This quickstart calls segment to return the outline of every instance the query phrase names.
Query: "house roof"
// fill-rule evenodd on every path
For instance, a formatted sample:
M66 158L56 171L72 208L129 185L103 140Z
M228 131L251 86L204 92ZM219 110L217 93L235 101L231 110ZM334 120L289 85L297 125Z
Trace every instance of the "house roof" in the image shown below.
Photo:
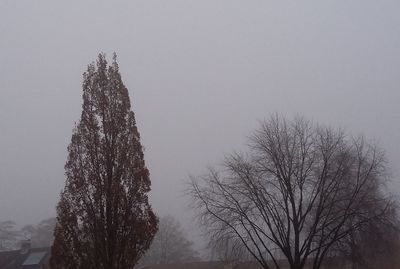
M41 269L43 265L47 262L50 255L50 248L32 248L25 251L19 250L12 251L0 252L0 268L3 269Z

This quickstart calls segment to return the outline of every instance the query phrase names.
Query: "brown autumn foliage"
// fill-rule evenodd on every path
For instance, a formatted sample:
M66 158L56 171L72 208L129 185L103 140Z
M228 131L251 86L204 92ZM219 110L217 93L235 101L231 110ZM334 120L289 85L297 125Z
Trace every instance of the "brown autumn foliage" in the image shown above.
M81 118L73 132L71 142L68 148L68 157L65 167L66 181L57 210L57 222L51 256L51 267L59 269L131 269L149 247L158 227L158 220L149 204L147 194L150 190L149 172L145 165L143 150L133 111L132 113L128 91L122 82L115 54L112 64L108 65L104 54L100 54L96 64L90 64L83 76L83 101Z

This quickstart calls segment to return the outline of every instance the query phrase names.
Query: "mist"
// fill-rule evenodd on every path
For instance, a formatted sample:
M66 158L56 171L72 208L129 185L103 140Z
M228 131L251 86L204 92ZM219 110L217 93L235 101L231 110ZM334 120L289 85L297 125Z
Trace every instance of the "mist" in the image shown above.
M117 52L122 78L129 91L152 183L150 202L158 215L172 214L181 221L190 238L196 241L198 236L187 201L183 193L188 176L204 173L207 166L217 164L230 152L244 148L247 136L271 113L279 113L290 117L300 115L320 123L340 127L353 134L363 134L370 139L377 141L386 153L393 180L389 185L396 196L400 190L398 179L400 174L400 92L398 88L400 84L400 22L398 1L308 1L304 2L270 1L203 0L199 1L172 0L168 1L23 1L1 0L0 8L0 221L13 220L19 225L32 224L56 215L55 208L65 181L64 166L73 128L80 117L82 101L82 74L100 52L104 52L111 58L113 52Z

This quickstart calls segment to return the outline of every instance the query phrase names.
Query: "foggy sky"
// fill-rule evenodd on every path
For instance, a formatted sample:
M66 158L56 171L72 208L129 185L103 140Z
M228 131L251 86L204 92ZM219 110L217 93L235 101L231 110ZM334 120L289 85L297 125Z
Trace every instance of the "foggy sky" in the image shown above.
M82 74L89 63L95 60L99 52L117 53L123 81L129 90L152 180L151 203L158 213L176 215L190 230L185 200L182 196L183 182L190 174L197 175L205 172L206 167L222 160L224 154L243 149L247 135L258 126L258 122L272 113L278 112L290 117L298 114L321 123L343 128L353 134L365 134L368 138L375 139L386 152L393 175L398 178L400 169L400 74L400 2L387 0L331 1L305 1L181 0L103 1L99 0L75 1L40 1L0 0L0 221L11 219L19 224L36 223L42 219L55 215L55 207L65 180L63 168L74 123L78 121L81 113L81 92ZM393 182L394 190L400 190L400 184Z

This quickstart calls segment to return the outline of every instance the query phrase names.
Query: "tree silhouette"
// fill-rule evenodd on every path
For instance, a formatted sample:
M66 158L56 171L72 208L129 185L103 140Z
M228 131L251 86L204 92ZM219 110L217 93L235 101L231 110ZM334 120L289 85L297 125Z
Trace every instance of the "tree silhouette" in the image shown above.
M7 251L15 249L17 244L18 238L18 231L15 230L16 223L13 221L10 220L6 221L0 222L0 251Z
M197 252L193 248L193 241L188 240L180 223L176 218L170 215L160 217L159 230L155 236L151 246L139 263L141 265L166 264L176 263L191 262L199 260Z
M30 238L32 247L48 247L52 245L54 238L54 230L56 223L56 218L49 218L41 221L36 225L27 225L22 228L21 233L26 237Z
M381 189L387 174L384 153L373 144L369 144L363 137L356 138L346 135L342 131L314 124L302 118L289 121L278 115L262 123L260 129L254 132L249 141L249 150L247 154L233 154L227 157L220 170L212 169L205 175L192 180L189 192L193 199L193 205L198 211L198 219L217 246L222 242L226 241L236 248L240 247L252 256L265 269L288 267L294 269L310 268L319 269L335 244L386 214L391 207L392 202ZM383 192L376 196L377 188Z
M146 167L139 133L137 129L134 114L131 109L128 91L122 82L115 54L111 65L108 64L104 54L100 54L96 63L90 64L83 76L83 101L81 118L73 131L71 142L68 148L68 158L65 166L66 182L57 210L57 224L55 230L55 237L50 261L52 268L63 269L71 268L100 269L131 269L149 247L157 229L158 221L149 204L147 194L150 190L149 172Z

